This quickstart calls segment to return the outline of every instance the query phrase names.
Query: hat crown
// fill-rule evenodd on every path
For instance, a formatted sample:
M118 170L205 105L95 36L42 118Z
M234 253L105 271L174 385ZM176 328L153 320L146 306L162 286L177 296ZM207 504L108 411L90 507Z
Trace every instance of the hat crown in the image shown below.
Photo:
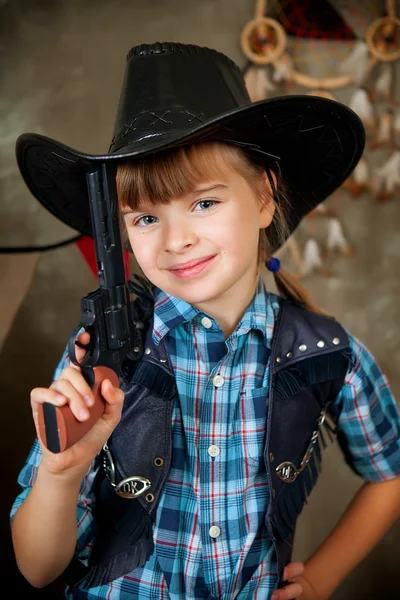
M142 140L154 137L161 140L163 136L186 134L210 120L251 103L249 95L240 69L230 58L216 50L189 44L162 42L151 44L143 44L133 47L127 55L127 61L114 129L114 133L109 152L114 154L126 149Z
M223 61L230 67L240 73L240 69L236 63L226 55L216 50L196 45L173 42L157 42L155 43L138 45L131 48L127 55L126 60L128 63L133 57L142 56L146 56L158 54L179 54L203 56L209 57L212 56L216 59Z

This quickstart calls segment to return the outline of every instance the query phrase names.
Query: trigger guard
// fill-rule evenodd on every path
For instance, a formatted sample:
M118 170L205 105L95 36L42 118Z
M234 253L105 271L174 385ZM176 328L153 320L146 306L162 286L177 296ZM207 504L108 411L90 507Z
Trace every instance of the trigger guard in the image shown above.
M75 347L76 339L78 334L81 329L80 325L79 327L74 328L70 335L68 342L68 353L70 361L74 364L78 366L80 366L78 361L77 360L75 351Z
M75 346L77 346L82 349L89 351L93 346L90 341L86 346L77 340L77 338L80 333L82 329L86 332L90 334L89 330L83 326L79 325L79 326L75 327L71 333L68 343L68 354L71 362L77 366L82 367L82 363L78 362L76 357Z
M82 367L81 368L81 372L86 382L87 382L91 389L94 387L95 381L95 374L94 369L90 366L84 366Z

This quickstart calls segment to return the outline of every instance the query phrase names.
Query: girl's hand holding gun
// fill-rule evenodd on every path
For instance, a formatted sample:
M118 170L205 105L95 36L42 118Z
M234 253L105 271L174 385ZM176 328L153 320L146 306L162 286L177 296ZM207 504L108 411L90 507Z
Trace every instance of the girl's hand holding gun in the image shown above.
M48 388L34 388L31 392L31 404L38 438L41 442L43 457L42 463L49 472L55 474L78 471L82 476L109 437L121 418L121 414L124 398L124 394L119 387L115 387L109 379L104 379L99 390L101 395L105 402L105 409L103 413L90 430L76 443L62 452L56 454L49 451L41 441L38 415L40 406L44 403L50 403L58 407L68 405L74 416L78 421L83 422L88 420L90 416L90 411L94 404L93 391L82 375L80 368L71 362L70 366L64 369L57 380ZM77 341L83 345L88 345L91 336L85 332L78 336ZM86 352L76 344L76 357L80 363Z
M97 372L101 375L107 374L114 379L114 386L108 377L101 377L98 388L91 388L82 374L81 367L70 364L48 388L34 388L31 392L31 404L38 437L41 446L42 458L38 467L34 483L28 496L15 514L12 525L12 536L18 567L27 580L35 587L44 587L59 576L68 566L74 554L77 536L76 514L79 490L92 462L120 420L124 398L124 394L118 386L117 375L110 369ZM49 451L40 436L42 419L41 412L46 402L57 407L66 407L73 413L68 417L75 422L76 426L93 421L85 434L67 448L55 453ZM87 345L91 336L86 332L77 336L75 352L78 362L82 362L85 352L78 344ZM101 415L94 420L92 417L100 404Z

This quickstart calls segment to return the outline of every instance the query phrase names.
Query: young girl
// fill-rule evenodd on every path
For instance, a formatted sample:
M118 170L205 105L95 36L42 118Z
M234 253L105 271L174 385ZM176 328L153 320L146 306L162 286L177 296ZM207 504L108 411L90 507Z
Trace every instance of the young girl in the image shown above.
M131 284L147 329L143 359L122 369L119 389L106 379L101 388L107 409L85 437L62 453L53 454L37 439L19 477L22 490L12 508L12 535L18 567L31 584L42 588L64 572L68 582L66 598L214 599L319 599L327 598L382 537L399 515L400 465L399 416L386 380L366 347L313 305L307 293L283 270L274 255L302 218L347 178L363 153L364 130L357 116L344 105L320 98L292 96L251 104L239 69L225 56L213 50L180 44L156 44L134 47L129 54L113 140L107 156L89 156L38 135L26 134L17 141L17 156L22 175L34 195L55 214L80 231L91 234L85 175L95 163L117 164L116 184L123 237L135 256L144 277ZM333 532L304 566L290 561L297 517L318 476L324 420L330 417L347 461L365 482ZM93 401L91 389L65 351L49 389L32 389L31 401L36 427L39 404L68 405L78 421L87 420ZM120 482L139 475L150 485L145 493L122 498ZM274 275L281 297L268 293L260 276L265 262ZM78 342L87 345L90 335L82 332ZM85 350L77 348L81 360Z

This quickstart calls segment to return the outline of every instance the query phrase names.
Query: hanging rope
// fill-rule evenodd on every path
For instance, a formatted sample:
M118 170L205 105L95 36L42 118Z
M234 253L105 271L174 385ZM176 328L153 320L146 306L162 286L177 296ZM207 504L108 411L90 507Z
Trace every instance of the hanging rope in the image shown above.
M396 18L395 0L386 0L386 11L389 17L394 18L392 19Z
M20 246L0 247L0 254L12 254L25 253L44 252L52 250L63 247L76 242L80 240L83 236L81 234L79 235L57 243L47 245L33 246Z

